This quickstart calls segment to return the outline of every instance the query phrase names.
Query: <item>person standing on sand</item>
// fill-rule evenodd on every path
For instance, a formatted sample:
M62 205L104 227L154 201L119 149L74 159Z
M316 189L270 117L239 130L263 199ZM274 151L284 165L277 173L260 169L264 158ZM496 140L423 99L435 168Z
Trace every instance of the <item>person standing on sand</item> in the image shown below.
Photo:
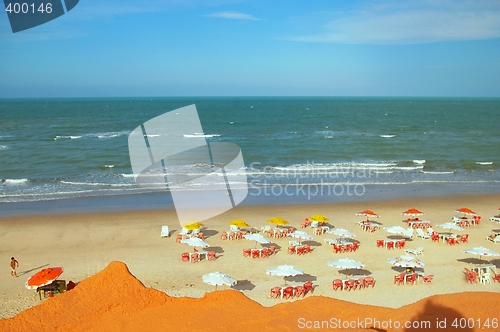
M11 257L11 263L10 263L12 271L11 269L11 276L19 277L18 276L16 272L16 269L19 265L18 261L13 257Z

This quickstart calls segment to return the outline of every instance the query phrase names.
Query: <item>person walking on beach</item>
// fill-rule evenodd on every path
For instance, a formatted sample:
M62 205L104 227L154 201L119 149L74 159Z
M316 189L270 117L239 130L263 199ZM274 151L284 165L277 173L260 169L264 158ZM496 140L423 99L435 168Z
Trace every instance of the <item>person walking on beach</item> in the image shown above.
M18 261L13 257L11 257L11 263L10 263L12 271L11 269L11 276L19 277L18 276L16 272L16 269L19 265Z

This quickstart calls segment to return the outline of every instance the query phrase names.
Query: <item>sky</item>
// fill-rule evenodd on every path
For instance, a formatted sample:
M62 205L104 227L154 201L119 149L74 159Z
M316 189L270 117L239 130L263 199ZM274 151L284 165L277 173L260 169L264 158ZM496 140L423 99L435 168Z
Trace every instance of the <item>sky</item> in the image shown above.
M500 1L398 0L372 1L340 1L248 0L82 0L70 12L48 23L20 32L12 33L6 11L0 14L0 98L69 97L211 96L409 96L450 97L500 97Z

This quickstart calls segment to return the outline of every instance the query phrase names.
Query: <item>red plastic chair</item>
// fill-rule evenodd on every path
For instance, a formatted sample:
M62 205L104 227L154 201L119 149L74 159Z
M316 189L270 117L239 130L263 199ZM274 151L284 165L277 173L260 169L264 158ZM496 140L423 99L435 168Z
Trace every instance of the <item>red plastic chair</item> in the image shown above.
M297 247L293 246L289 246L288 249L288 253L291 254L295 254L295 248Z
M176 238L176 242L179 243L180 243L182 239L183 239L182 234L177 234Z
M311 253L311 247L310 245L306 245L304 248L304 251L307 255L307 253Z
M463 234L462 236L461 234L460 241L462 243L468 243L468 238L469 234Z
M199 238L203 240L205 239L204 236L203 232L199 232L197 236Z
M189 261L189 253L185 252L186 253L182 253L181 258L183 262L185 262Z
M240 240L242 239L242 233L240 232L236 232L235 235L235 239Z
M349 291L352 290L350 289L355 290L356 281L354 279L350 279L344 282L344 289Z
M322 235L323 233L323 229L318 227L315 232L316 235Z
M423 277L423 282L426 283L431 283L432 279L433 279L434 275L428 275Z
M383 249L384 245L384 240L376 240L377 247L382 247Z
M494 274L493 279L494 283L495 281L500 283L500 274Z
M207 256L207 260L211 261L215 261L217 259L216 254L215 252L211 251L209 252L208 252Z
M387 242L387 249L393 249L395 248L394 243L395 242Z
M333 251L336 253L338 253L342 251L342 248L336 244L334 244L333 247Z
M251 250L251 256L253 259L258 258L260 258L260 251L258 250Z
M234 240L235 238L235 233L234 232L230 232L228 238L230 240Z
M198 262L199 260L199 254L197 253L192 253L191 256L191 262Z
M281 287L273 287L272 289L271 287L270 294L271 298L280 298L281 296L281 289L282 291Z
M295 298L296 296L297 298L301 296L301 294L303 298L306 294L305 288L302 286L296 286L294 290L295 294Z
M269 258L270 252L268 248L267 248L265 248L261 250L261 257L267 258L268 256Z
M356 280L355 279L355 284L354 289L363 289L365 286L364 279L366 278L362 277L364 278L360 278Z
M243 256L246 257L250 257L251 255L251 249L243 249Z
M447 242L449 245L453 245L457 244L454 238L449 238L448 237Z
M271 255L276 254L276 246L270 246L268 247L269 251L270 256Z
M398 283L397 284L399 285L404 284L405 280L405 273L402 273L396 276L394 276L394 284Z
M313 282L312 282L309 281L304 283L304 288L307 294L309 292L313 293Z
M372 287L373 288L375 284L375 279L373 277L369 276L367 277L365 277L364 281L365 285L365 289L366 288L371 285Z
M274 237L274 230L269 230L267 233L269 237L272 237L270 238Z
M359 242L355 242L353 243L353 247L352 251L357 251L355 250L359 249Z
M334 291L336 291L338 289L343 290L343 281L339 279L334 279L332 282L332 286Z
M416 273L412 273L414 274L406 275L406 282L411 284L412 285L416 283L417 281L417 275Z
M291 297L293 298L294 296L294 287L290 286L289 286L283 289L283 298L287 299Z
M297 254L300 255L304 255L305 253L305 247L300 247L298 248L297 249Z
M226 232L222 232L221 235L221 240L227 240L227 233Z
M304 221L303 220L300 224L300 228L306 228L307 226L306 227L306 222Z
M472 283L477 283L478 281L478 273L470 270L466 268L465 269L466 281Z
M435 242L439 241L440 238L438 233L433 233L431 236L433 242Z

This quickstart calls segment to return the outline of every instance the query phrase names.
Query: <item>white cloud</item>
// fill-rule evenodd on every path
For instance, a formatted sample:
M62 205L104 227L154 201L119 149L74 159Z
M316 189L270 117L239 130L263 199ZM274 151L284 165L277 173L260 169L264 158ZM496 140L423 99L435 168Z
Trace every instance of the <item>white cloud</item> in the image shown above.
M212 14L206 15L206 17L222 18L226 19L241 20L262 20L259 18L257 18L251 15L239 12L217 12Z
M484 1L470 2L465 1L455 2L444 1L428 2L405 2L377 4L376 6L367 6L339 16L324 25L324 31L316 34L302 35L286 38L290 40L308 42L325 42L355 44L411 44L458 40L470 40L500 38L500 3Z

